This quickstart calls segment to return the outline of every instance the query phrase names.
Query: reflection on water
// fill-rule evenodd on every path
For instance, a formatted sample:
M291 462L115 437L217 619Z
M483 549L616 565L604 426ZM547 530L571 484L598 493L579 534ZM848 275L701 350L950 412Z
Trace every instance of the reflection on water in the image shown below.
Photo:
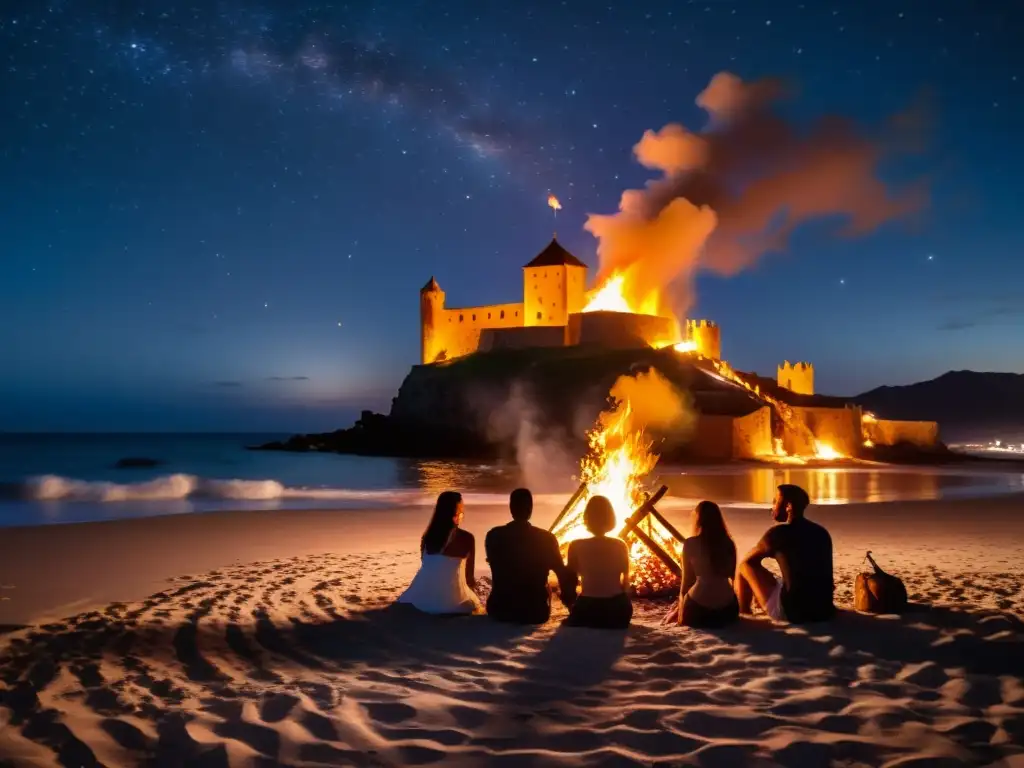
M815 504L835 504L905 500L933 500L962 496L981 496L996 493L1024 491L1024 475L1017 473L974 471L921 467L908 468L894 467L816 468L785 466L724 466L720 467L681 468L663 467L659 476L651 478L651 485L667 484L671 496L690 498L707 498L722 502L771 504L777 485L791 483L805 488ZM572 476L524 479L514 466L486 465L447 461L409 461L399 469L399 485L434 495L449 489L481 493L506 493L518 485L526 485L538 493L570 494L577 484Z
M974 473L953 474L926 468L908 470L885 468L855 468L743 467L724 471L704 470L665 470L658 480L669 487L671 495L692 498L708 498L723 501L771 504L777 485L790 483L804 487L815 504L835 504L900 500L931 500L959 496L1024 490L1024 477L1018 474Z

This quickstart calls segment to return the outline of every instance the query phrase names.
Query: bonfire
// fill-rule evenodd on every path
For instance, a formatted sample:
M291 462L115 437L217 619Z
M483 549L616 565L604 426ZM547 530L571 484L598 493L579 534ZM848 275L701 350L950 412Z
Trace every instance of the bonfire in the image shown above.
M629 549L631 565L631 584L636 594L645 595L667 592L679 586L679 578L662 558L666 556L678 564L681 556L679 534L651 508L652 514L647 514L645 504L650 499L643 482L657 464L659 457L653 451L653 442L640 426L634 425L633 410L629 400L618 402L614 408L601 414L596 425L588 434L589 449L580 466L580 488L551 528L564 551L573 540L590 536L583 523L583 513L589 499L596 495L607 496L616 513L616 526L611 535L622 537ZM643 520L633 526L628 523L639 509Z

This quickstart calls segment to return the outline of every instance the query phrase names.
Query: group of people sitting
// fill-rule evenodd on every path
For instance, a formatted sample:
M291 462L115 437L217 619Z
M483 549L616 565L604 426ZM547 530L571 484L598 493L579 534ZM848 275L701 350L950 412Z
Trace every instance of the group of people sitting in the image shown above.
M771 512L774 524L741 562L718 504L702 500L693 510L693 534L684 540L681 559L682 579L679 597L664 622L703 628L723 627L752 611L755 602L772 620L798 623L828 620L834 615L833 548L828 530L804 516L810 497L797 485L779 485ZM528 489L517 489L510 495L511 522L488 531L484 550L493 576L485 613L499 621L522 624L542 624L550 618L551 607L550 573L558 579L560 599L569 610L568 625L602 628L626 628L631 621L630 558L625 542L610 535L617 525L614 510L607 497L592 496L584 509L584 524L592 537L571 541L564 561L555 535L530 523L534 502ZM397 601L427 613L445 615L481 613L485 610L475 592L475 537L460 527L465 513L461 494L448 490L440 495L421 542L421 566L409 587ZM782 575L778 579L762 562L774 558Z

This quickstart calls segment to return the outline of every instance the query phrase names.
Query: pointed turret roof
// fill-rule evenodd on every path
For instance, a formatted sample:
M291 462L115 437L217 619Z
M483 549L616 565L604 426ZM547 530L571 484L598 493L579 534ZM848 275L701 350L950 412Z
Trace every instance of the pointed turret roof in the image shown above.
M586 268L588 266L581 261L558 243L557 239L553 238L549 245L523 268L530 268L566 265Z
M432 276L428 282L423 287L420 292L422 293L433 292L438 292L441 290L439 285L433 276Z

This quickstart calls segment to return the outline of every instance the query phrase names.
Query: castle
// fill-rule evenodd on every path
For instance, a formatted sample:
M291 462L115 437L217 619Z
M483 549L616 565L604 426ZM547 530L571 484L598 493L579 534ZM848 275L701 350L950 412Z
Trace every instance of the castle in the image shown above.
M612 311L587 311L587 265L564 248L555 238L523 268L523 301L518 303L456 308L448 308L444 291L432 276L420 292L421 364L441 363L480 351L514 348L568 346L580 344L597 344L610 348L661 346L678 343L680 334L696 353L714 360L721 360L721 338L719 325L709 320L687 320L681 332L672 318ZM800 394L813 394L813 366L807 363L791 364L787 361L778 368L778 384Z

